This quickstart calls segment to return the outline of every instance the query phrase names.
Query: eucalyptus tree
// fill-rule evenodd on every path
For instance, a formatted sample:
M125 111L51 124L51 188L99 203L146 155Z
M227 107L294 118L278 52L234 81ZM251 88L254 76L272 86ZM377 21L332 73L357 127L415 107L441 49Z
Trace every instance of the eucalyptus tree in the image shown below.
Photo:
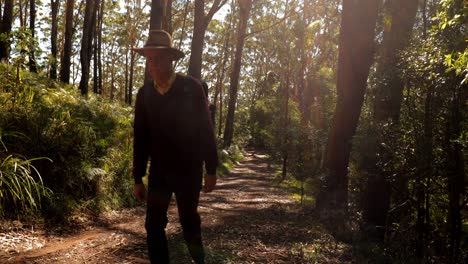
M30 9L29 16L30 20L29 21L29 28L32 40L30 43L29 52L28 50L29 59L28 63L29 65L29 69L32 73L33 72L37 73L37 68L35 56L35 47L34 47L36 42L34 39L35 37L35 30L36 22L35 24L36 18L36 1L34 0L30 0Z
M87 95L88 93L90 64L93 52L92 50L93 46L92 45L95 31L94 30L96 23L96 16L100 0L86 0L86 5L84 17L83 27L83 31L81 43L80 57L81 67L81 78L79 86L82 95Z
M225 103L227 97L225 91L225 87L228 82L227 73L231 66L230 62L231 54L233 51L233 35L232 28L233 28L235 13L235 1L232 0L223 19L213 19L209 24L207 30L206 39L207 49L205 49L204 58L202 62L202 72L201 74L207 82L211 82L214 91L211 95L212 103L214 104L217 117L215 124L218 136L220 138L223 131Z
M102 32L104 15L105 7L105 0L102 0L97 4L96 11L97 20L96 21L94 31L94 39L93 52L94 52L93 56L94 60L93 65L93 92L97 94L102 94Z
M348 165L352 139L356 129L364 99L370 67L373 61L375 29L379 5L379 1L371 0L354 1L344 0L343 6L339 45L339 53L337 79L337 101L333 119L332 127L329 134L324 166L327 170L327 174L322 191L317 200L317 206L321 209L335 208L339 214L347 212L348 200ZM345 221L343 217L337 220Z
M224 147L229 147L232 142L234 130L234 116L237 100L238 94L239 76L241 68L242 59L242 55L244 44L246 31L251 8L252 8L252 0L238 0L239 8L239 22L237 30L237 34L235 58L233 64L231 71L230 78L229 102L223 141Z
M401 102L403 97L404 82L400 57L403 51L410 39L418 7L418 0L392 0L386 2L384 8L384 27L382 47L375 74L378 79L373 106L373 122L376 127L375 131L380 130L380 127L385 128L384 124L388 122L397 124L399 119ZM364 211L364 218L366 222L373 225L383 227L387 225L386 217L390 206L391 188L388 181L389 177L385 172L379 169L377 156L382 157L383 153L378 153L378 147L381 141L377 135L371 137L372 140L370 148L372 153L368 153L367 165L363 165L368 168L368 175L366 191Z
M73 12L74 8L74 0L66 0L65 19L65 25L64 42L61 61L60 72L60 80L64 83L69 83L70 79L71 66L72 48L74 20Z
M12 29L13 19L13 4L14 0L5 0L3 5L3 10L0 10L3 11L3 15L0 11L0 19L1 17L0 26L0 35L3 35L0 39L0 61L4 60L8 60L9 56L10 45L9 40L9 35ZM1 8L1 4L0 2L0 6Z
M58 14L60 5L60 1L58 0L51 0L50 4L51 12L51 31L50 35L51 41L51 56L50 71L49 75L51 79L57 79L57 66L58 56L57 58L58 50L57 40L58 36Z
M196 78L201 79L202 56L206 30L215 13L228 1L226 0L215 0L207 14L205 15L205 0L199 0L194 3L195 8L194 13L194 22L192 38L191 47L191 52L188 71L188 74Z

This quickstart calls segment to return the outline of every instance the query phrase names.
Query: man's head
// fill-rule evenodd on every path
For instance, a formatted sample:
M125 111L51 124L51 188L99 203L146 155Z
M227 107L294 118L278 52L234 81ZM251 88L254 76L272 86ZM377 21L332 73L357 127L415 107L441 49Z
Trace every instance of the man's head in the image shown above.
M143 48L138 48L132 49L142 56L146 57L147 61L147 68L150 74L154 79L155 77L172 73L172 62L181 58L185 55L183 52L177 49L172 47L172 39L169 33L163 30L151 30L149 36L148 40Z

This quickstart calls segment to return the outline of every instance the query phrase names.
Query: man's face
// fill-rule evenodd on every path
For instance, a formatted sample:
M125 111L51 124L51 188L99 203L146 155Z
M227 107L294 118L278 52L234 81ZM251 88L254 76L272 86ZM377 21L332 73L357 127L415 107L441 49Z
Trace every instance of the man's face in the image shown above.
M151 76L154 78L154 76L158 76L158 77L162 75L170 74L172 70L172 60L171 56L165 53L158 51L147 51L145 53L147 65L147 68Z

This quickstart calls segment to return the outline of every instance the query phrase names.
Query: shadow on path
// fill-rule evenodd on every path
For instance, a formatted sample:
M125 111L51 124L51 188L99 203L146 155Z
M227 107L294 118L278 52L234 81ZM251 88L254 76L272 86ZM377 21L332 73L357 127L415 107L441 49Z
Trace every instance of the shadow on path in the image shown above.
M211 194L201 194L199 210L202 218L203 238L207 254L207 263L213 264L230 263L351 263L350 250L348 246L338 243L320 226L311 213L305 213L288 195L273 184L275 171L268 166L266 156L247 151L245 158L230 174L219 179L217 189ZM13 258L8 259L5 263L147 263L146 238L144 227L144 210L136 210L134 216L122 223L112 224L79 234L73 238L66 238L40 249L25 252ZM188 252L183 241L175 205L173 201L169 211L169 223L167 229L172 263L177 264L191 263Z

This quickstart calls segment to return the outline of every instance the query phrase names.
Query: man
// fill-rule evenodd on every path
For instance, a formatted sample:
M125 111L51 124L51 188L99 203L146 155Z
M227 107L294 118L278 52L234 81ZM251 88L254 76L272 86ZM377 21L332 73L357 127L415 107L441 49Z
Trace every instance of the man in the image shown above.
M204 252L201 237L201 224L200 217L197 211L200 191L202 187L203 162L205 163L204 192L211 192L216 184L216 168L218 164L218 160L213 128L209 114L206 96L199 81L190 77L174 74L172 62L184 56L182 52L172 47L171 35L162 30L151 30L148 41L143 48L133 50L146 57L146 64L151 80L139 89L136 99L135 108L134 133L134 196L141 201L147 200L147 212L145 226L147 233L147 243L151 263L169 263L168 245L165 230L167 223L167 211L172 194L175 194L180 220L183 230L183 235L193 260L197 263L204 263ZM151 160L148 179L148 192L142 182L142 178L146 173L147 162Z

